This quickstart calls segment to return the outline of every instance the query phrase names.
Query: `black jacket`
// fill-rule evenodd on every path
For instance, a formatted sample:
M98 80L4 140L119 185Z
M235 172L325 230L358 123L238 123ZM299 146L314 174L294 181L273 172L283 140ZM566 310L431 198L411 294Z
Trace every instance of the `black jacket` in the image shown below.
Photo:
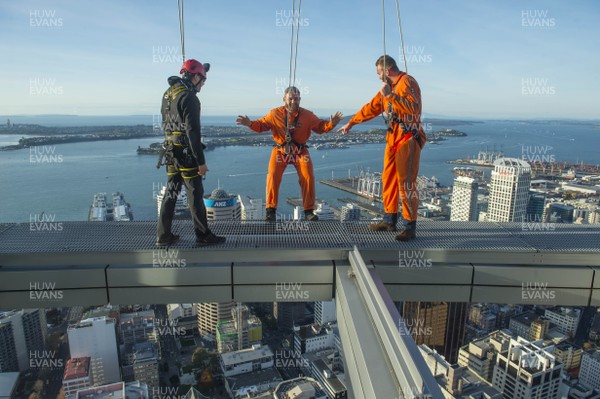
M201 141L201 132L200 115L201 107L200 102L196 95L198 93L190 81L176 76L168 77L170 87L165 93L163 97L161 110L162 118L162 127L165 132L181 131L186 134L191 152L196 161L198 166L205 164L205 160L203 150L204 147Z

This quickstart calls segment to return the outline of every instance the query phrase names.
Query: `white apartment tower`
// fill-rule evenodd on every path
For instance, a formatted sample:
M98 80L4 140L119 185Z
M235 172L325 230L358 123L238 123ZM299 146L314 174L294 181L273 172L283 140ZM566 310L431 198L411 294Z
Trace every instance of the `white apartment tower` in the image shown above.
M521 222L525 220L531 177L531 169L529 164L521 159L513 158L499 158L494 163L494 169L491 175L490 191L487 214L487 221L500 222Z
M94 385L102 385L121 381L118 353L115 320L111 318L103 317L96 317L83 320L77 324L69 327L67 331L71 358L90 357L90 364L92 379Z
M30 366L29 361L31 351L43 351L47 332L46 318L44 309L24 309L22 310L14 310L6 312L0 312L0 372L11 372L24 371L28 370Z
M477 197L478 187L478 183L472 178L464 176L458 176L454 181L452 196L452 203L450 221L477 221L478 219Z
M592 351L588 352L584 352L582 357L580 371L579 376L580 382L587 387L595 389L600 391L600 351Z
M246 196L238 195L238 202L241 208L241 220L264 220L266 216L265 209L265 205L260 198L256 199Z
M331 322L336 322L336 310L335 299L330 301L319 301L314 303L314 323L321 325Z
M535 342L531 342L518 336L517 340L511 339L508 350L498 353L494 369L492 383L494 387L502 392L505 399L558 399L563 366L552 354L554 346L542 347Z
M197 308L198 330L200 335L211 335L216 338L216 332L217 324L224 321L232 320L232 314L231 312L234 306L236 306L236 302L220 302L216 303L198 303Z

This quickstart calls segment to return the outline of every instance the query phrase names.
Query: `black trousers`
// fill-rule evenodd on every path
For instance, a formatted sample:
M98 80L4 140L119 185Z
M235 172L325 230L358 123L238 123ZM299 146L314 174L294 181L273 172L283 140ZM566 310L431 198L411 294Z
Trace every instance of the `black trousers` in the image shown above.
M203 237L210 232L207 222L206 209L203 200L203 191L202 176L198 176L198 168L184 168L180 169L172 164L167 164L167 171L168 179L165 194L162 200L157 229L157 236L159 240L165 240L170 236L172 224L177 198L181 190L182 186L186 187L188 203L196 237Z

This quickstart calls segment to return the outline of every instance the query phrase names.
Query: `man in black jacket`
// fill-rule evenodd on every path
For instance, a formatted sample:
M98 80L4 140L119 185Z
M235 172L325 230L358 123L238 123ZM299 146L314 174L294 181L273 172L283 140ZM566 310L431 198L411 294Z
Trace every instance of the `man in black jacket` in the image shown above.
M203 153L204 146L201 142L200 103L196 95L201 89L206 79L206 74L210 68L210 64L203 64L193 59L185 61L180 71L182 77L173 76L168 79L170 87L165 93L162 100L161 112L163 120L162 125L165 135L164 153L168 179L165 194L162 201L157 230L156 246L168 246L178 241L180 237L171 232L172 221L178 195L183 185L185 186L197 244L215 244L224 242L225 238L213 234L208 227L206 209L203 200L203 188L202 179L208 170Z

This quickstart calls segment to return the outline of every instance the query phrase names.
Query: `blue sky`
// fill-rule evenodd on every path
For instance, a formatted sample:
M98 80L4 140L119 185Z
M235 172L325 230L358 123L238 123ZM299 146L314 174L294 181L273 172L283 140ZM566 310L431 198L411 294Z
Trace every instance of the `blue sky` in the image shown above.
M600 1L592 0L499 1L495 0L400 0L409 73L417 79L422 89L424 115L485 118L599 118L600 71ZM109 0L0 2L0 115L32 114L124 115L157 113L168 75L178 74L181 65L177 1ZM289 24L292 0L185 0L186 56L213 64L201 96L204 115L261 115L281 102L281 94L288 81L290 33ZM383 52L381 2L362 0L303 0L296 81L302 92L302 105L323 116L338 110L351 115L372 97L379 88L374 62ZM386 0L387 52L401 62L394 1Z

